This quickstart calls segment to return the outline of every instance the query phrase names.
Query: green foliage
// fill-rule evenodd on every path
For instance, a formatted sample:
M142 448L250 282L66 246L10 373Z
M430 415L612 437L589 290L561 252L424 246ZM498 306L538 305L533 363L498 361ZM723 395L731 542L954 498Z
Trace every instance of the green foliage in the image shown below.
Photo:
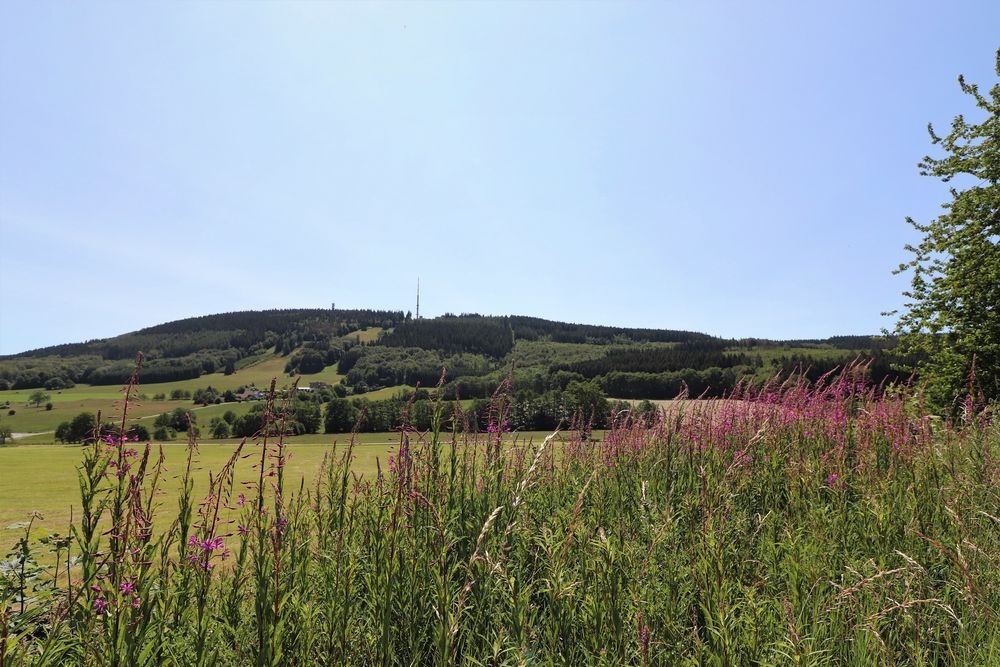
M359 414L359 410L347 398L339 397L335 397L327 404L324 422L324 429L326 433L349 433L353 430Z
M442 352L413 347L360 346L347 351L339 364L340 373L347 375L346 384L357 386L362 383L369 387L406 385L436 386L445 368L450 377L458 377L483 375L493 370L492 364L482 356L469 353L446 354Z
M967 381L973 374L987 400L1000 400L1000 219L1000 83L994 84L987 96L959 76L959 85L985 116L979 123L971 123L962 115L954 117L949 134L940 138L929 125L932 143L944 149L943 157L926 156L920 164L921 174L956 183L951 190L952 199L944 207L946 212L927 224L907 219L924 237L917 246L906 246L914 257L896 272L913 271L911 286L903 295L909 299L896 327L905 350L920 356L919 373L927 380L931 401L940 408L954 407L958 399L967 393ZM996 68L1000 78L1000 53L998 49Z
M209 427L212 439L224 439L230 437L230 424L222 418L216 417L211 420Z
M222 396L218 390L217 390L210 385L208 387L196 390L193 394L192 399L195 404L202 405L209 405L221 402Z
M84 412L77 415L73 420L59 424L55 432L55 439L60 442L69 443L75 443L88 442L93 439L96 426L96 419L93 413Z
M75 382L102 385L122 385L132 371L131 359L141 350L145 357L143 379L148 383L188 380L223 369L229 374L235 372L241 362L273 347L288 352L309 341L325 345L331 339L371 326L392 326L404 317L399 311L290 309L285 310L237 312L179 320L108 339L54 346L0 358L0 381L15 389L42 387L52 390L71 387ZM336 363L335 355L327 364Z
M482 355L496 359L502 358L512 349L514 337L509 325L504 318L493 318L472 315L459 317L449 316L432 319L408 320L398 325L392 332L381 339L380 344L395 347L417 347L429 350L439 350L446 354L469 353Z
M43 403L47 402L50 398L49 394L41 390L37 390L32 392L28 400L28 404L35 407L39 407Z
M567 409L573 414L579 414L584 424L592 424L599 427L605 426L610 412L610 407L607 397L597 382L593 381L584 382L574 381L569 384L565 391Z
M320 404L318 402L310 400L295 400L292 407L291 422L285 434L296 435L317 433L322 423Z
M176 438L176 432L172 429L166 426L156 426L152 434L153 441L162 442L167 442Z
M170 440L175 438L177 433L187 433L190 427L194 426L197 420L196 415L190 410L178 407L171 411L157 415L153 423L154 429L153 437L157 440Z
M306 348L292 355L285 368L285 372L289 374L312 374L321 372L327 366L327 354L319 350L310 348Z

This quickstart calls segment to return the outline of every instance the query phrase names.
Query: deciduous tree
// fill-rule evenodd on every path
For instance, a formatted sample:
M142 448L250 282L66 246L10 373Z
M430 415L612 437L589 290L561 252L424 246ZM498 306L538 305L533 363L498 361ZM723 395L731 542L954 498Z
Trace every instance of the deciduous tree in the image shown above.
M980 122L969 121L962 115L955 116L949 133L941 138L929 124L932 145L942 147L944 154L938 157L926 156L919 165L921 174L952 182L950 201L943 205L944 213L925 225L908 218L908 222L924 236L920 244L907 246L913 258L898 268L896 273L913 271L904 311L896 325L905 351L920 356L918 370L928 382L929 397L939 407L955 406L965 391L974 367L977 384L987 400L1000 400L1000 83L994 84L987 95L960 76L958 85L975 103ZM996 55L996 75L1000 78L1000 49Z

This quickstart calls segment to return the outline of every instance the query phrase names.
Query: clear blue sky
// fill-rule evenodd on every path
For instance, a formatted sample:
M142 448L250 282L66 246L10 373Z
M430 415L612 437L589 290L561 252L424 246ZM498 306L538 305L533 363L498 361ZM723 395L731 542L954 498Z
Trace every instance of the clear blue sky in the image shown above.
M908 279L890 275L916 237L903 218L930 219L947 198L946 186L917 174L916 162L928 151L927 121L945 129L955 114L975 111L955 82L959 73L988 87L1000 36L1000 2L941 2L357 3L121 3L19 2L0 2L0 354L112 335L188 316L245 309L330 306L412 309L419 275L422 315L467 312L532 315L567 321L697 330L728 337L808 337L875 332L892 323L879 312L899 307Z

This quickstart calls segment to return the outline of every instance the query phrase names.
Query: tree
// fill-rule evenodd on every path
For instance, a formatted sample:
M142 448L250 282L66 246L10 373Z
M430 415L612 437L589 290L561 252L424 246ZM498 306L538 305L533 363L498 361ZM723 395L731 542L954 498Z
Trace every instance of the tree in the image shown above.
M326 433L350 433L353 429L359 415L359 411L348 399L338 397L331 400L327 406L324 426Z
M221 418L217 417L211 420L210 429L213 439L224 439L230 437L230 426L228 422Z
M907 245L913 257L894 272L912 272L911 288L903 294L908 300L896 326L904 353L915 355L921 377L927 380L928 395L934 407L955 407L957 399L965 393L974 369L978 386L987 400L1000 400L1000 83L994 84L987 97L961 76L957 79L961 88L987 116L977 124L968 122L962 114L955 117L948 134L942 138L928 125L932 144L944 148L944 157L925 156L919 165L921 175L933 176L945 182L961 181L950 189L952 200L944 205L945 213L925 225L906 218L924 237L917 246ZM1000 78L1000 49L996 55L996 72Z
M46 402L50 399L50 395L44 391L40 390L36 390L29 395L28 404L37 407Z
M71 421L63 422L59 424L55 432L55 440L66 443L89 442L93 439L96 426L96 420L94 414L85 412L79 414Z
M610 409L606 395L596 381L591 380L587 382L575 381L570 382L565 391L565 399L567 407L572 414L577 414L587 423L594 427L603 428L606 424Z
M177 407L169 415L169 426L178 432L185 433L189 431L189 426L193 426L196 421L196 417L192 411Z

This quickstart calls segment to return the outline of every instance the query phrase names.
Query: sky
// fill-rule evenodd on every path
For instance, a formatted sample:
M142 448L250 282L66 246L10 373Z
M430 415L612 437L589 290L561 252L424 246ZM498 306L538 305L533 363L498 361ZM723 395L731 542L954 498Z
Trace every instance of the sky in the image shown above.
M891 275L919 237L904 219L931 220L948 199L947 185L918 174L917 163L930 151L927 123L945 131L956 114L979 115L955 82L959 73L987 88L995 82L994 56L1000 44L1000 2L517 2L373 3L275 2L85 3L0 1L0 354L115 335L185 317L238 310L299 307L414 310L418 277L421 316L468 312L529 315L570 322L691 330L727 337L810 338L878 332L895 321L880 314L901 307L908 277Z

